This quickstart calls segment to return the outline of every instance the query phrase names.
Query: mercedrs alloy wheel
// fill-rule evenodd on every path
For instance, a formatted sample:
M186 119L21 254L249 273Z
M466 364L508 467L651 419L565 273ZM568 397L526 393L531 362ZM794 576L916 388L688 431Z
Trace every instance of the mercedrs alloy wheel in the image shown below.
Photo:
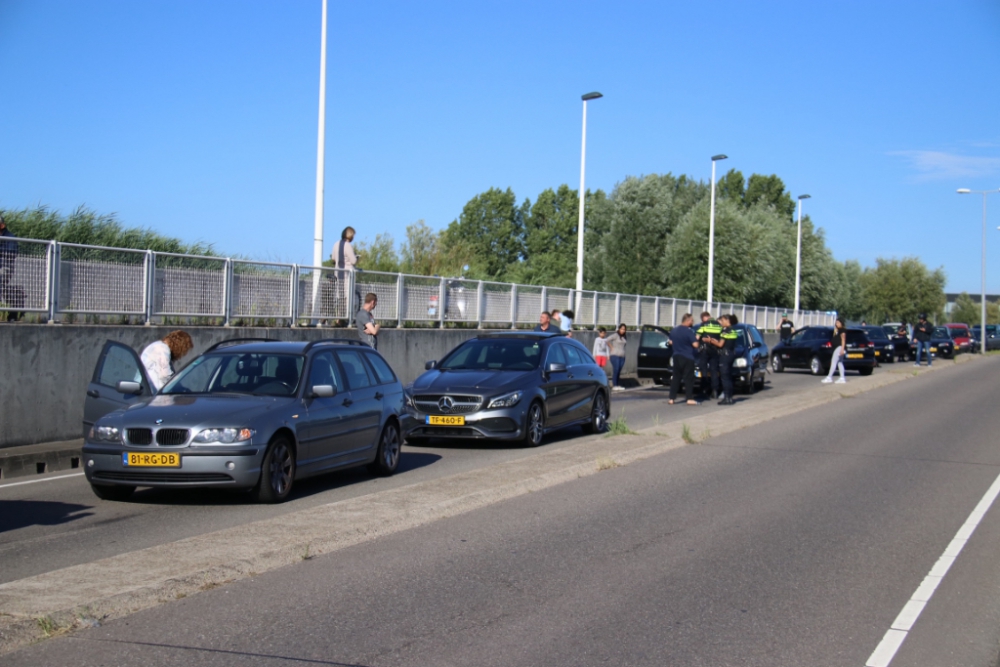
M585 431L589 433L602 433L606 430L608 413L606 399L602 391L598 391L593 401L590 421L584 425Z
M540 403L534 402L529 409L526 422L526 430L524 440L525 445L531 447L536 447L540 445L542 441L544 433L544 412Z

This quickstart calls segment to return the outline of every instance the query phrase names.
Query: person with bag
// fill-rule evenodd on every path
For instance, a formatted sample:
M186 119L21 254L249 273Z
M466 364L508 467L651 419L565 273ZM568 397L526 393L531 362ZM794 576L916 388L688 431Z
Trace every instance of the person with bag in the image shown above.
M599 327L597 336L595 339L593 349L593 355L598 366L603 368L608 364L609 348L606 338L606 329L603 327Z
M834 348L830 363L830 369L827 377L822 380L822 383L834 383L833 377L835 370L839 370L840 377L835 383L842 384L846 383L845 374L845 369L843 361L846 353L846 328L844 322L841 318L836 318L835 325L831 343Z

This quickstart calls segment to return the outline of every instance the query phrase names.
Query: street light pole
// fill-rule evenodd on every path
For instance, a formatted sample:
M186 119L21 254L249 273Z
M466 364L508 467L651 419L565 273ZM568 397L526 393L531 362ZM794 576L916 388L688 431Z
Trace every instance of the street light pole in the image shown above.
M986 355L987 317L986 290L986 232L987 210L987 195L993 193L1000 192L1000 188L992 190L973 191L967 188L961 188L956 191L960 194L982 194L982 232L981 285L981 319L980 342L981 353Z
M583 285L584 257L585 198L585 167L586 145L587 111L587 102L604 96L598 92L592 92L582 96L583 106L582 134L579 203L578 234L577 261L576 286L576 310L580 310L582 297Z
M327 0L322 0L321 54L320 63L318 138L314 225L314 240L313 267L322 267L324 239L324 191L325 169L325 126L327 27ZM319 315L319 296L321 276L319 270L313 270L312 301L312 308L313 324L317 323Z
M708 261L708 270L707 299L708 309L711 310L714 299L714 240L715 218L715 204L716 162L727 159L727 156L723 154L712 156L712 170L711 183L710 206L710 231Z
M798 196L797 250L796 255L796 271L794 312L797 318L800 307L801 268L802 225L802 201L812 197L808 194Z

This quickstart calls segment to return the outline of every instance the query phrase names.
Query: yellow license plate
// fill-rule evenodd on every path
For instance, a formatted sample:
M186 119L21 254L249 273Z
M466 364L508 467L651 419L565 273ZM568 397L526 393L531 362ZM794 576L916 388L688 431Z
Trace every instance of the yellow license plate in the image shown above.
M932 353L936 353L938 351L936 347L931 347L930 350Z
M447 426L465 426L465 418L462 416L426 416L426 424L430 425Z
M861 353L852 353L847 355L848 360L849 359L859 359L863 358L864 355Z
M177 468L181 467L181 458L179 454L175 453L163 453L155 452L151 453L141 452L126 452L122 454L122 460L123 466L132 467L172 467Z
M876 351L875 354L876 357L880 356L880 352L878 351Z

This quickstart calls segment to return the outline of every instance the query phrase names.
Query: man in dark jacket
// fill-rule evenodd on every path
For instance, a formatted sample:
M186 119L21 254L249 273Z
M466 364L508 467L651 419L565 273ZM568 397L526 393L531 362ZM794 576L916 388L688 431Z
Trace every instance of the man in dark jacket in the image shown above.
M925 349L927 358L927 364L929 368L932 362L932 358L930 348L930 343L933 331L933 326L928 322L924 313L919 313L918 322L914 327L913 334L913 340L916 347L915 362L914 366L921 366L921 351Z

